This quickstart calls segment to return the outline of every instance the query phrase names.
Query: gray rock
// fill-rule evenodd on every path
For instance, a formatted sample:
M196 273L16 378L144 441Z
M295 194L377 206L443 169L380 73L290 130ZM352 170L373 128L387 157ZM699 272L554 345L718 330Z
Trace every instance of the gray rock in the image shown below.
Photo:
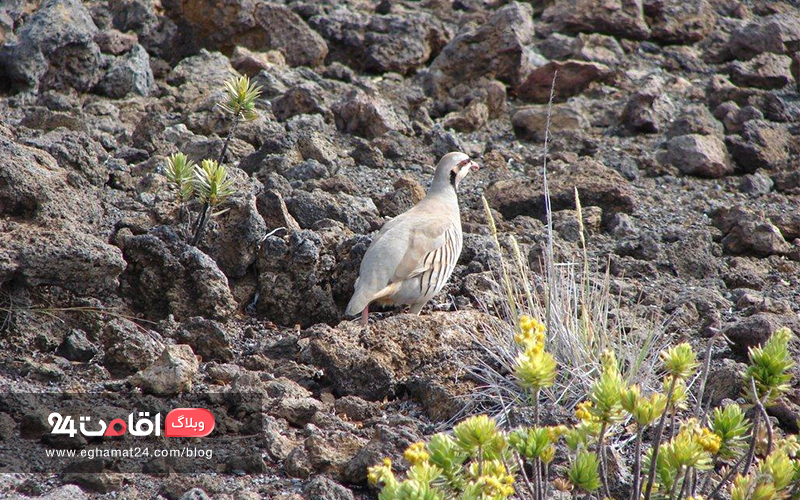
M88 496L79 486L72 484L61 486L51 490L42 496L30 497L30 500L88 500Z
M297 190L287 201L289 211L302 228L309 229L314 227L317 222L323 219L331 219L340 222L353 231L361 233L369 232L377 226L379 218L378 210L373 201L369 198L356 197L342 193L331 194L319 189L310 192Z
M194 487L187 491L180 496L179 500L210 500L210 498L206 492L203 489Z
M530 61L533 57L528 47L533 39L534 31L531 6L526 3L512 2L498 10L484 23L479 28L467 28L448 43L430 65L430 83L432 92L436 95L446 93L448 88L458 83L477 79L480 76L495 78L513 86L517 85L530 67Z
M711 114L706 106L698 105L692 105L683 108L669 126L666 134L668 138L691 134L697 134L710 136L714 136L722 138L724 133L723 124L719 121Z
M691 2L684 2L680 0L644 0L644 12L651 34L650 38L666 44L687 44L699 41L706 37L715 25L716 15L710 2L706 0L698 0Z
M338 157L337 151L334 145L322 134L314 132L311 132L302 134L298 139L297 144L297 148L299 152L305 160L314 160L328 166L334 164Z
M754 197L761 196L767 194L771 191L774 184L773 180L769 177L761 173L757 172L754 174L743 175L739 183L739 190Z
M574 57L577 59L595 62L610 66L614 66L620 63L623 59L625 55L623 50L619 43L614 37L593 33L579 33L575 39L574 50Z
M323 63L328 52L328 48L323 38L313 30L296 14L287 7L282 5L266 3L257 3L253 16L257 26L263 34L264 43L252 48L280 50L284 54L288 64L294 66L316 66ZM253 37L252 33L248 33L249 37Z
M344 96L332 106L336 127L343 132L358 135L369 139L378 137L390 131L397 131L402 132L408 130L407 120L400 116L391 104L379 97L370 95L356 88Z
M731 81L739 86L760 88L769 90L782 88L795 82L791 70L792 60L789 56L767 53L763 53L748 61L744 62L735 61L730 67Z
M304 230L290 234L286 239L271 237L264 242L258 263L260 295L257 310L277 323L287 325L301 324L305 326L321 322L339 321L344 306L352 293L352 286L358 274L358 267L369 242L369 237L353 236L345 226L329 221L315 232Z
M107 323L104 327L102 334L104 349L103 365L114 377L125 377L149 366L157 357L162 347L155 336L151 336L151 332L141 329L134 322L119 318Z
M289 89L279 97L272 102L272 110L275 117L282 121L287 120L292 117L299 114L324 114L327 108L324 101L324 95L322 90L317 84L310 82L304 82Z
M267 225L258 211L255 197L247 191L252 190L251 186L241 188L238 194L228 199L224 206L227 211L213 218L208 228L200 248L212 258L219 268L227 277L232 279L244 276L256 260L259 244L267 231Z
M759 169L772 170L780 169L789 159L789 150L792 137L787 128L784 124L770 122L763 120L751 120L744 123L741 136L726 136L726 142L727 148L738 168L747 173L752 173Z
M87 339L86 333L81 330L73 329L67 335L55 353L71 361L82 362L89 362L98 352L98 348Z
M87 133L62 129L57 129L35 138L23 140L24 144L46 151L55 158L61 168L71 168L80 173L91 185L102 186L107 182L110 173L103 163L107 160L108 155L101 145L92 139Z
M413 430L409 427L390 427L386 425L378 425L373 435L367 444L346 464L342 475L344 479L353 484L360 484L365 482L367 475L367 468L379 463L385 458L389 457L396 461L400 459L400 453L421 438L416 430Z
M545 127L547 122L548 110L547 106L527 106L519 108L512 117L512 124L517 137L541 143L544 137ZM588 118L580 107L568 103L563 104L557 104L552 107L550 119L550 134L562 134L566 132L580 132L588 130L591 126Z
M175 338L179 343L189 345L195 353L202 357L204 362L216 360L223 362L233 361L233 354L231 348L231 339L224 325L216 321L194 316L182 324L175 334Z
M737 362L731 359L724 358L719 360L714 360L711 365L709 371L705 394L712 406L716 407L725 399L735 400L741 396L743 387L741 380L747 365L743 363Z
M473 132L483 127L489 119L489 109L486 104L479 100L474 100L463 110L451 113L444 117L442 122L442 126L447 129L452 129L464 132Z
M581 203L584 207L595 206L601 207L606 217L610 217L619 212L631 213L636 203L636 196L629 182L617 172L594 160L582 157L580 160L554 172L548 176L552 210L556 211L568 208L575 209L575 188L579 191ZM492 207L496 209L508 219L521 215L537 218L544 217L545 207L541 183L535 183L529 179L513 178L496 182L486 190L486 197Z
M118 249L91 235L69 230L50 230L27 224L11 224L4 226L4 230L0 232L0 283L15 280L28 287L51 285L62 287L84 296L114 289L117 285L117 279L126 266Z
M354 494L348 489L323 476L317 476L305 486L303 493L308 500L354 500Z
M373 402L369 402L357 396L348 396L350 395L336 399L334 407L336 413L344 416L349 420L358 422L366 420L380 414L379 405Z
M558 72L558 77L553 94L555 102L561 102L584 91L594 82L608 78L611 74L611 69L601 63L572 60L562 62L552 61L531 71L520 83L515 90L516 95L523 100L538 103L545 103L549 101L554 73Z
M131 303L152 317L163 318L172 313L177 319L200 316L216 319L225 318L237 308L230 291L227 279L213 260L196 248L188 245L170 228L161 226L153 229L148 234L136 235L122 233L118 239L128 266L122 277L122 294L130 299Z
M150 366L134 375L130 380L131 384L139 387L145 392L163 396L172 396L191 389L193 379L199 369L199 363L190 346L180 344L166 346L157 360Z
M369 72L395 72L406 74L427 63L431 57L436 55L451 37L443 23L433 15L423 12L388 14L390 15L370 15L338 8L331 13L311 17L309 24L327 40L330 52L328 60L338 61L352 68Z
M664 90L664 79L658 76L649 78L639 86L639 90L633 93L626 103L622 116L622 125L635 132L658 133L664 130L676 113L676 106Z
M616 213L609 222L608 228L612 236L619 239L634 237L638 237L639 231L633 220L628 214L622 213Z
M742 132L744 123L751 120L763 120L764 116L762 112L753 106L749 105L741 108L733 101L727 101L720 104L714 111L714 116L723 123L725 130L728 134L737 134Z
M4 44L0 49L0 74L5 74L16 90L28 90L63 89L71 87L84 92L92 88L100 77L101 55L94 38L98 31L86 7L78 0L44 0L36 12L22 27L16 41Z
M172 69L167 78L168 83L175 86L182 86L188 84L197 88L197 94L207 94L219 89L230 76L235 73L228 58L219 52L210 52L204 49L197 54L183 59ZM187 95L186 89L183 90L184 98L191 97L191 94Z
M285 5L244 0L236 0L230 3L222 4L214 0L172 0L165 3L169 15L177 24L185 26L190 42L205 48L215 50L231 50L238 45L255 50L279 50L284 54L287 63L293 66L316 66L322 64L328 52L327 46L323 38L306 24L304 20Z
M133 33L124 33L115 29L111 29L106 31L100 32L93 39L103 53L118 56L131 50L138 45L138 37Z
M586 32L590 33L594 32L639 40L647 38L651 33L645 21L642 0L558 0L545 10L542 16L543 20L552 24L557 30L570 33Z
M117 57L112 63L110 68L100 80L96 88L99 93L114 98L121 98L131 94L143 96L149 96L154 84L154 79L150 64L150 59L148 53L142 46L137 44L127 54Z
M381 214L386 217L395 217L412 208L424 198L426 192L420 183L410 177L400 177L393 185L394 190L380 198L377 202Z
M734 31L730 36L729 50L737 58L743 60L749 59L761 53L768 52L779 54L791 53L800 50L800 18L796 13L788 12L758 18Z
M177 25L163 13L159 4L150 0L110 0L108 4L112 17L113 27L124 33L131 32L136 33L139 42L151 55L173 63L186 52L187 46L181 43Z
M672 138L666 145L667 149L662 158L662 162L675 166L684 174L710 178L720 178L733 172L733 168L722 140L714 136L708 136L696 134L690 134Z
M724 235L722 240L723 250L727 253L736 255L741 254L749 254L764 257L775 254L779 255L787 253L790 249L781 232L772 222L763 215L739 206L731 208L722 207L711 213L714 225L722 231Z
M785 326L785 318L774 314L766 313L758 313L742 319L726 328L724 332L730 343L731 349L736 353L740 355L746 355L749 348L759 346L766 342L777 329Z
M309 160L301 163L290 169L286 172L286 178L290 180L303 181L321 179L330 176L327 168L319 162L315 160Z

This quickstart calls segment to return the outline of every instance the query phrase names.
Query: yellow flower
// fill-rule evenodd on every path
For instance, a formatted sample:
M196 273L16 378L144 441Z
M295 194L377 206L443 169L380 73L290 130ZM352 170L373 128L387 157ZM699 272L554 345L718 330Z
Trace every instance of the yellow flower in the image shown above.
M709 453L715 454L719 451L722 441L721 437L713 432L709 429L705 427L695 434L695 438L702 448Z
M412 466L415 465L427 462L430 457L429 453L425 450L425 445L422 441L417 443L413 444L404 452L404 457Z
M596 420L595 416L591 411L592 406L593 406L592 402L587 400L582 402L578 404L575 413L576 418L581 421L588 422L592 422Z
M392 467L392 460L384 457L382 465L378 465L368 468L368 474L367 478L369 483L375 485L382 483L387 486L396 485L397 482L391 469Z
M538 346L543 350L545 335L545 326L539 321L529 316L522 316L519 321L519 329L516 335L514 336L515 342L526 350L533 347Z

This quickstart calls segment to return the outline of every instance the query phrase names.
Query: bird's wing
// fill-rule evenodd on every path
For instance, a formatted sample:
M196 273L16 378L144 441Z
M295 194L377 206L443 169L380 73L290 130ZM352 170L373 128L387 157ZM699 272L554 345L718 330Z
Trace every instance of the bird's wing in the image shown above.
M437 221L430 221L424 224L417 225L409 229L407 247L393 273L390 283L401 281L412 278L425 272L430 269L434 261L428 257L446 243L446 231L454 224L448 219L441 219Z

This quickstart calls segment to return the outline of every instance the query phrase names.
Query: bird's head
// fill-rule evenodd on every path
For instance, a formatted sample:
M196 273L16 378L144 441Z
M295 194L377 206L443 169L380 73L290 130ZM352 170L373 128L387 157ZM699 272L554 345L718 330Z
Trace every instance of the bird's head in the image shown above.
M443 156L436 168L432 188L440 189L451 188L455 191L458 191L459 184L466 176L470 170L479 170L479 165L475 162L466 154L459 152L452 152Z

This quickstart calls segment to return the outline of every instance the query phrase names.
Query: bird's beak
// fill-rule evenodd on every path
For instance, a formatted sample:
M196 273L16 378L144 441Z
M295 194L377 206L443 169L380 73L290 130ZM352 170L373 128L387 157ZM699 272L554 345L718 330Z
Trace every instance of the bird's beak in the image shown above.
M471 170L475 171L479 171L480 170L480 166L475 162L474 161L470 161L470 164Z

